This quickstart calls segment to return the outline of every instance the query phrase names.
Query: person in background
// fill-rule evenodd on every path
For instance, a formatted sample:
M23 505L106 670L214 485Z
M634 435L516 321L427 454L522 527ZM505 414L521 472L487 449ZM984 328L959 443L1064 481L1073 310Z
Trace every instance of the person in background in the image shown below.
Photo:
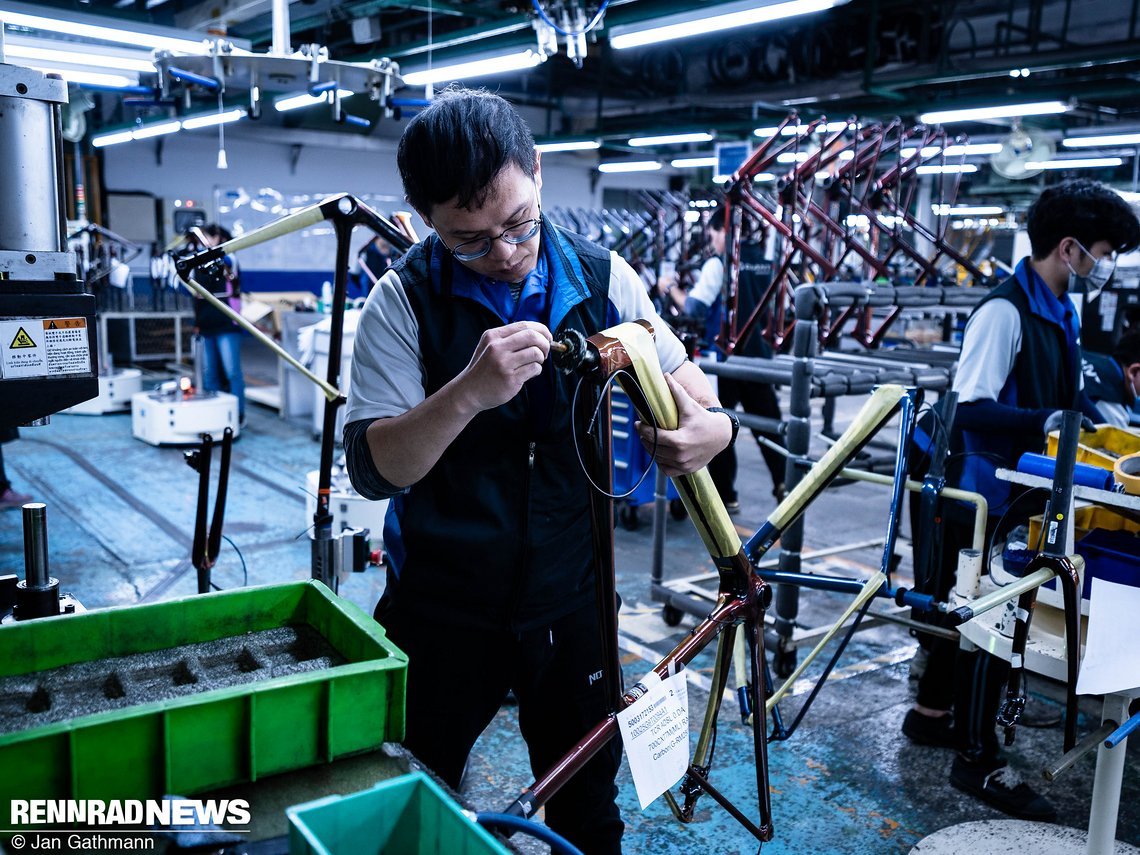
M240 424L245 425L245 385L240 356L242 332L229 316L207 301L199 298L194 301L195 317L194 333L199 337L203 391L226 391L238 398ZM213 294L240 312L240 274L235 257L227 255L220 262L197 269L195 279ZM221 226L211 223L190 229L188 237L192 245L209 248L232 239L232 235Z
M1094 181L1074 180L1045 189L1029 209L1027 223L1032 255L1019 262L1012 276L989 292L973 311L967 323L953 389L959 394L952 446L964 448L948 464L948 484L984 495L989 504L987 539L1017 498L1009 483L996 478L997 467L1013 468L1024 452L1042 452L1048 432L1059 427L1063 410L1080 410L1089 421L1101 421L1100 413L1082 389L1079 318L1069 294L1099 292L1112 275L1116 255L1140 246L1140 223L1131 207L1114 191ZM1010 769L1000 750L995 722L1010 663L981 650L960 651L958 642L935 638L931 644L927 666L919 679L917 701L904 720L901 731L915 743L957 749L949 774L952 785L1011 815L1034 820L1052 820L1056 809ZM963 506L949 501L941 507L944 527L941 584L936 597L944 602L954 582L958 551L971 546L973 519Z
M552 337L571 329L588 336L621 322L644 318L653 323L657 358L678 406L679 426L657 434L657 462L669 476L697 470L730 442L735 432L733 416L706 408L717 403L707 380L659 318L638 275L618 255L547 222L542 215L540 158L525 122L506 100L486 92L448 88L407 124L396 159L408 201L435 232L409 250L380 280L363 308L354 347L343 443L353 486L369 499L391 498L383 538L390 558L386 588L375 615L408 658L405 746L457 789L471 748L513 689L534 774L543 774L608 713L595 583L591 489L575 453L570 412L577 377L561 374L549 359ZM624 828L615 799L621 745L613 739L556 793L544 810L547 824L587 853L619 853ZM638 434L652 444L653 426L641 425Z
M1110 356L1089 351L1082 352L1084 382L1088 396L1096 405L1106 423L1112 426L1124 428L1129 427L1140 381L1140 331L1132 331L1122 336Z
M391 245L383 238L377 235L362 248L357 255L352 275L352 279L360 296L366 297L379 279L395 259Z
M701 267L698 279L685 298L682 312L687 316L704 321L704 338L714 352L720 353L713 344L720 334L723 314L721 297L725 273L724 259L726 242L725 222L722 214L716 213L708 221L708 241L712 253ZM718 381L718 395L724 408L733 409L740 403L745 412L777 420L782 418L774 387L770 384L720 377ZM740 504L736 487L737 463L735 444L731 444L709 464L709 471L719 495L730 513L739 512ZM781 445L779 436L753 430L753 434L772 479L774 497L779 502L784 496L785 456L762 441L762 437ZM759 332L755 331L746 342L740 355L770 357L772 351Z
M2 448L4 443L11 442L19 437L18 428L0 429L0 510L13 509L18 508L29 502L33 501L33 496L18 492L14 489L5 471Z

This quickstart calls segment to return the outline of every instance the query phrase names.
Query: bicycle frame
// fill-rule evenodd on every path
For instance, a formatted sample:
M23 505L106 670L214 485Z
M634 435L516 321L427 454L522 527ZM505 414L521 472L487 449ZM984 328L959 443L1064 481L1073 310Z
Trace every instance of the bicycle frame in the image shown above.
M691 821L697 796L705 791L762 842L772 839L773 825L768 783L767 738L764 726L753 727L759 819L754 824L707 780L711 738L729 674L735 634L742 626L749 651L753 710L775 707L766 697L763 618L772 597L771 587L753 568L760 559L899 408L903 409L904 425L912 425L919 392L898 386L883 386L876 390L848 429L785 498L746 545L741 543L705 470L673 479L674 483L717 568L720 580L716 604L708 616L652 669L663 679L675 673L716 639L718 643L712 690L694 757L682 786L686 804L679 806L670 794L671 807L682 821ZM604 383L618 370L633 370L638 384L622 384L642 419L669 429L676 426L676 411L644 325L624 324L589 338L577 351L594 380ZM529 818L619 732L615 711L589 731L563 758L530 786L507 808L506 813ZM865 601L875 595L894 595L885 576L875 576L862 595ZM640 683L621 695L621 705L628 706L644 693ZM905 465L896 479L893 507L897 508L906 476ZM896 527L892 517L885 555L889 555Z

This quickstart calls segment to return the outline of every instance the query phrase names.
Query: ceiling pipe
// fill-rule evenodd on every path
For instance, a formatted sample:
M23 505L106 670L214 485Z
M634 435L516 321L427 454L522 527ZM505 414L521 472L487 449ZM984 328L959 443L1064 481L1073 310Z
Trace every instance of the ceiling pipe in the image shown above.
M289 0L272 0L272 40L271 53L280 56L289 56L292 52L290 40L291 36L289 6Z

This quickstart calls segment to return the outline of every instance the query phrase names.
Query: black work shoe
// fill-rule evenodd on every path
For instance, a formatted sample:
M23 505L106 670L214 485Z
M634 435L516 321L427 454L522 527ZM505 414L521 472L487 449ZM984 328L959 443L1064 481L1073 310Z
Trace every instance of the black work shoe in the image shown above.
M724 501L724 508L730 513L738 513L741 508L740 502L736 498Z
M935 717L925 715L912 708L906 714L902 727L903 734L917 744L927 746L951 748L955 746L955 737L952 716L948 714L943 716Z
M997 765L971 762L958 755L952 765L950 780L953 786L979 798L1007 814L1028 820L1051 822L1056 820L1056 810L1049 801L1036 792L1002 761Z

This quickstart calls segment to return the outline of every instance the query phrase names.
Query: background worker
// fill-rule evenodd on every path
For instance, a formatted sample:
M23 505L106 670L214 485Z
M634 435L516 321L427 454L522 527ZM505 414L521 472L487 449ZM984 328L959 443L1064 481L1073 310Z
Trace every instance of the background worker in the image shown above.
M949 484L984 494L989 504L988 538L1015 499L1009 484L996 478L997 467L1014 468L1022 453L1042 451L1048 431L1059 427L1062 410L1077 409L1094 422L1101 416L1082 389L1079 317L1068 295L1102 290L1113 272L1116 255L1140 246L1140 223L1130 206L1114 191L1096 182L1078 179L1046 189L1029 209L1027 227L1033 255L1019 262L1013 276L995 288L976 306L967 323L953 389L959 394L955 426L963 449L949 465ZM1010 814L1037 821L1055 818L1054 807L1011 771L1000 751L994 723L1009 668L1008 662L983 651L960 652L958 643L935 638L918 689L917 703L904 720L902 731L916 743L956 748L950 776L951 784ZM943 503L944 537L942 587L936 595L943 600L953 584L958 550L970 547L972 522L961 506Z
M193 332L200 337L200 354L203 391L226 391L238 398L240 424L245 425L245 385L240 353L242 333L239 327L223 312L205 299L194 298L195 319ZM240 313L240 274L236 260L233 256L228 255L219 262L195 270L195 280ZM212 223L190 229L191 247L209 248L233 239L228 230L216 224Z
M1086 391L1108 425L1125 428L1129 426L1140 383L1140 331L1124 333L1110 355L1083 351L1083 372Z
M714 344L720 334L723 316L722 295L725 271L724 260L726 237L724 216L718 212L708 220L708 240L711 253L702 266L697 280L686 296L683 309L685 316L704 320L704 339L715 352L720 353ZM770 384L719 377L717 393L723 406L732 410L741 405L745 412L780 421L781 413L774 387ZM709 471L722 501L730 512L738 512L740 508L736 486L737 462L735 444L731 444L709 464ZM782 444L779 435L753 430L753 434L772 479L774 497L779 501L784 496L785 457L777 450L760 441L762 436L777 444ZM739 355L767 358L772 354L771 348L757 329L738 351Z

